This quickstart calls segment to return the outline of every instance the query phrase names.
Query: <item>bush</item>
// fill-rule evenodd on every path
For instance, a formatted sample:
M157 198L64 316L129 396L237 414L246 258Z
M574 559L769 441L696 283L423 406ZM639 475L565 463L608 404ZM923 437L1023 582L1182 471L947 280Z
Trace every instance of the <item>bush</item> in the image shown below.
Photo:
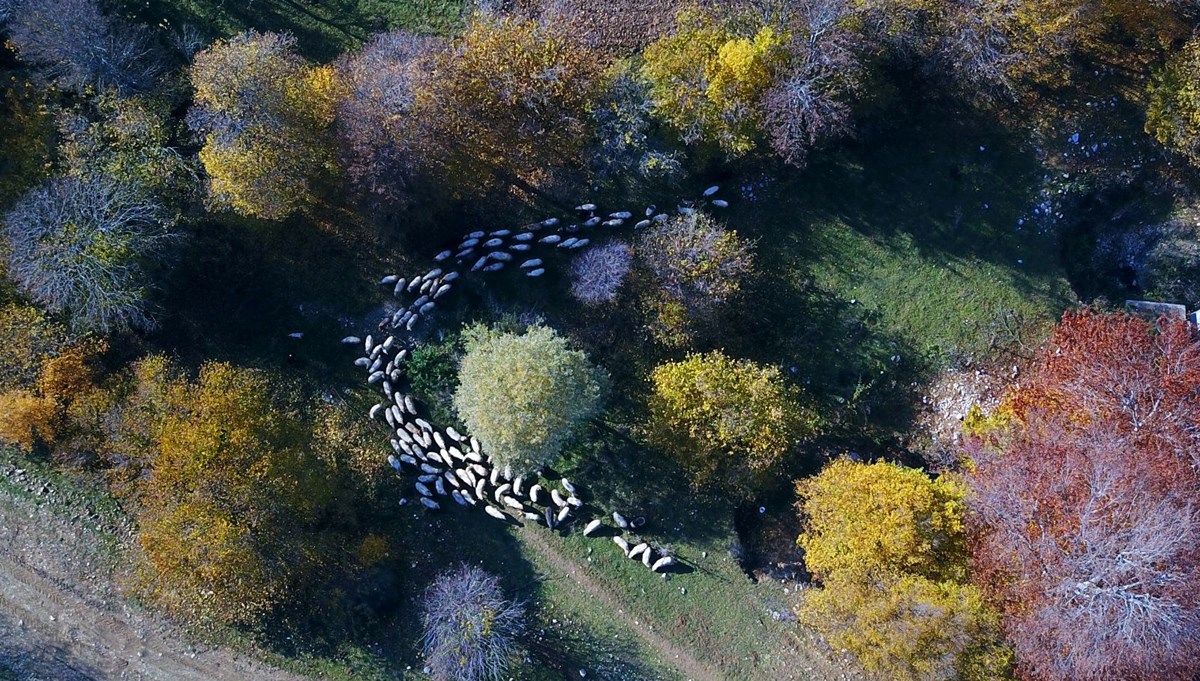
M575 298L586 304L597 305L610 302L616 298L619 289L631 267L632 252L628 245L617 242L589 249L576 258L571 265L571 291Z
M147 267L161 254L170 237L163 225L161 207L138 187L102 175L85 178L59 177L26 194L4 217L4 232L10 244L9 272L27 294L51 309L63 313L74 329L107 333L130 327L148 329L155 325L147 309L150 284Z
M332 67L310 65L295 52L295 38L285 34L247 32L216 43L195 55L191 74L195 104L188 116L189 125L205 142L199 156L209 176L209 197L214 206L232 209L242 214L273 220L283 219L311 199L311 180L336 170L331 133L338 87Z
M11 390L0 393L0 440L19 447L27 452L32 451L36 444L53 442L57 438L58 405L54 400L40 396L26 390Z
M669 453L691 474L697 483L716 482L743 493L751 493L772 474L800 439L816 435L818 418L800 403L801 396L798 390L786 385L778 368L762 366L748 360L735 360L715 351L706 355L692 354L682 361L658 365L651 374L652 391L649 402L650 421L648 431L651 441Z
M651 316L650 329L659 339L672 345L683 345L694 335L698 326L709 322L719 307L733 299L740 290L744 279L752 273L754 262L751 245L734 232L721 228L708 214L697 213L688 215L679 215L650 229L635 243L635 252L645 276L653 286L644 302Z
M1196 84L1200 69L1200 38L1193 38L1172 55L1155 75L1148 88L1150 96L1146 114L1145 130L1163 145L1182 154L1193 164L1200 164L1200 89Z
M526 472L540 467L557 455L576 427L599 411L608 376L603 370L592 366L584 353L568 347L566 340L546 326L532 326L522 334L506 333L476 327L465 333L466 351L459 369L459 388L454 397L454 405L461 419L499 465L511 465L514 470Z
M504 598L497 578L479 569L465 565L439 576L429 588L423 599L422 623L424 628L423 651L434 678L440 681L499 681L516 660L519 652L518 638L524 630L523 607Z
M61 325L45 316L43 312L31 306L15 304L0 307L0 390L19 388L32 388L44 361L58 353L67 343L67 330Z

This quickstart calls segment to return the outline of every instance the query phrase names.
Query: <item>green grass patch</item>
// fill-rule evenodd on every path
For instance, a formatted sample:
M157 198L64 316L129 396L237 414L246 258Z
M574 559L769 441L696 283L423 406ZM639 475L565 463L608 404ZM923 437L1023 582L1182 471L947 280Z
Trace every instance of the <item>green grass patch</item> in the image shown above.
M317 2L302 0L253 0L242 2L215 0L151 0L142 4L125 1L125 10L147 23L179 28L190 25L208 40L229 36L248 30L290 32L296 36L302 52L314 60L329 61L365 42L372 34L391 29L402 29L418 33L445 35L452 33L462 25L464 0L324 0Z

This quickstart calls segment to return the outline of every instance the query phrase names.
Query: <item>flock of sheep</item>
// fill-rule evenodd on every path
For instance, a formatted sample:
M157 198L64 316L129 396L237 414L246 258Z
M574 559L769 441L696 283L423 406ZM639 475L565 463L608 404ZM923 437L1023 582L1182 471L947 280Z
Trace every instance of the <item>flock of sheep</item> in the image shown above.
M474 436L463 435L451 426L440 430L419 415L416 399L400 389L409 350L395 334L378 341L369 334L364 340L352 335L342 340L346 345L362 346L364 354L354 362L368 373L368 385L380 384L385 400L369 408L369 419L383 417L394 434L388 461L398 474L413 472L420 505L433 512L441 509L447 498L462 507L481 507L489 516L504 521L520 519L567 531L582 518L584 504L574 483L562 477L558 487L534 474L529 479L493 462ZM579 223L561 226L558 218L550 218L515 230L477 231L466 234L456 248L439 252L433 259L440 264L450 260L472 272L496 272L519 260L516 267L530 277L540 277L545 271L542 258L526 257L537 244L572 250L586 247L591 239L572 235L583 228L622 226L634 216L628 210L599 216L596 205L589 203L575 207L582 217ZM460 270L440 267L408 278L392 274L381 278L380 285L392 287L395 296L414 296L413 300L390 316L382 326L398 334L413 331L420 320L428 315L461 275ZM642 542L633 543L616 533L611 539L626 555L658 573L676 562L664 549ZM640 229L670 218L651 205L634 227ZM591 519L583 526L583 536L596 537L609 530L601 519ZM713 198L719 187L706 188L700 200L718 208L728 207L727 201ZM612 513L613 524L621 531L633 527L620 513ZM680 214L695 213L697 201L677 207Z

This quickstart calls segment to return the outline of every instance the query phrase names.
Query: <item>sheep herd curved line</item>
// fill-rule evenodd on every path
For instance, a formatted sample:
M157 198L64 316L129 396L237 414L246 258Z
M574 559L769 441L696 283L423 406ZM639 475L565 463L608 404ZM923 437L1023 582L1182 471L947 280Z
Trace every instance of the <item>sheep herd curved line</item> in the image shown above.
M495 273L520 260L515 268L532 278L545 274L544 260L532 256L534 247L553 247L576 251L589 245L590 238L572 235L590 227L619 228L634 218L633 212L621 211L602 216L595 204L587 203L575 207L581 221L567 225L552 217L514 230L476 231L464 235L456 249L444 250L432 258L440 264L427 272L407 278L394 274L383 277L379 284L392 287L396 297L415 296L411 302L383 320L380 328L392 331L383 340L347 336L342 343L363 348L364 353L354 364L366 371L368 386L378 385L385 399L371 407L367 416L374 421L382 415L394 434L389 441L394 452L387 459L399 478L406 472L417 475L414 484L420 504L429 511L440 511L445 497L466 508L480 506L490 516L502 522L530 522L566 532L582 517L584 506L579 487L564 477L557 486L533 472L533 481L493 462L474 436L464 435L451 426L439 428L420 416L416 398L398 389L411 348L401 337L410 335L422 319L426 319L463 273ZM639 561L656 573L667 569L678 561L666 550L643 541L630 542L618 531L611 539L625 556ZM680 203L675 212L689 215L705 204L725 209L729 202L715 197L719 187L706 188L699 199ZM638 230L668 220L670 215L650 205L633 227ZM583 527L583 536L594 537L609 529L601 518L592 518ZM618 530L634 529L632 524L617 511L611 517ZM441 265L452 261L458 268Z

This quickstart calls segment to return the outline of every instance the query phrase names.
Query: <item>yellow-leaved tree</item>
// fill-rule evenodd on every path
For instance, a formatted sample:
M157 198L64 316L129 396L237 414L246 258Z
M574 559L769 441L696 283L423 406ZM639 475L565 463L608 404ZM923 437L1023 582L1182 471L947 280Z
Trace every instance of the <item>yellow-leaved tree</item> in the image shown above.
M197 54L190 72L195 104L189 115L189 124L205 141L199 156L209 177L209 200L216 206L231 208L241 214L274 220L283 219L311 199L313 181L336 171L332 126L338 89L333 67L311 65L295 52L295 39L287 34L250 32L219 41Z
M741 493L751 493L776 467L801 439L813 436L819 428L818 416L806 406L799 390L785 382L778 367L759 365L752 361L729 358L718 350L707 354L693 354L681 361L661 364L651 372L652 391L649 400L648 438L672 456L690 473L698 484L713 483Z
M656 114L678 131L685 142L713 142L730 155L742 155L753 148L759 135L761 116L759 100L787 61L785 46L787 37L771 26L763 25L749 28L708 11L692 7L679 11L674 31L649 45L644 52L643 74L651 84L650 94Z
M963 522L965 486L946 475L932 480L921 471L883 462L865 464L837 459L816 476L796 483L800 511L806 526L797 543L804 549L806 566L823 586L808 591L799 605L800 621L814 628L834 646L852 652L868 672L899 681L934 681L944 679L975 681L1007 678L1012 653L1000 642L999 615L985 605L981 592L968 582L966 541Z
M152 356L136 365L121 412L122 448L144 458L145 472L136 483L139 543L144 559L138 573L140 589L165 611L195 621L250 625L286 598L301 577L324 560L306 535L335 495L336 485L317 456L310 453L311 431L278 381L268 374L223 363L205 363L194 381L180 375L164 358Z

